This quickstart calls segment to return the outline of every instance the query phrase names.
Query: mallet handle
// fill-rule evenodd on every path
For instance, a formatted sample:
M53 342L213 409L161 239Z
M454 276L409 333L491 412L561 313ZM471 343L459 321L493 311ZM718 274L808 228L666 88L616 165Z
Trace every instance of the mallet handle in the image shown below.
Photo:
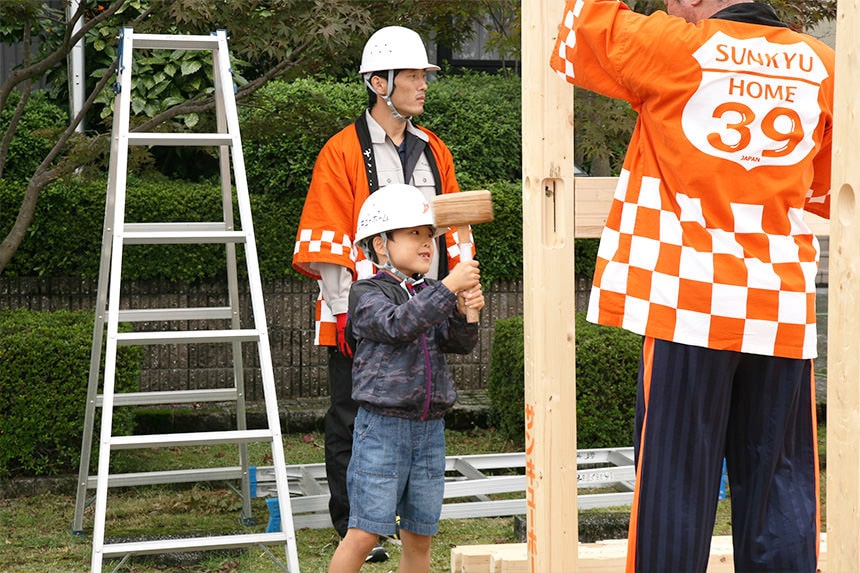
M460 252L460 262L467 262L472 260L472 244L470 241L460 238L459 246ZM480 315L479 310L467 307L466 310L466 319L468 323L478 323ZM468 233L468 227L460 227L458 230L458 236L463 237L462 233L464 230Z

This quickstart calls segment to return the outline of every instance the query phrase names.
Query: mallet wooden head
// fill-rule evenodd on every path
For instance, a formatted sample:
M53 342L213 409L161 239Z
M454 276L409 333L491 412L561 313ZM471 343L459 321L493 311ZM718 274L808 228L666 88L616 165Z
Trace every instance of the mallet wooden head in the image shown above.
M487 189L439 195L434 197L433 204L434 220L437 228L462 226L493 221L493 207L491 194Z

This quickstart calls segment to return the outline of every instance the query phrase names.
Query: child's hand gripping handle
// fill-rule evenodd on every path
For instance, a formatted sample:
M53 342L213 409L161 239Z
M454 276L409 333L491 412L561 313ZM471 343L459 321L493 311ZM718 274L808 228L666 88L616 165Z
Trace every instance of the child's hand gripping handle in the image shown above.
M472 244L469 240L464 241L461 239L459 243L460 255L460 262L467 262L472 260ZM480 314L479 310L466 306L466 319L468 323L479 323ZM466 227L458 229L458 236L463 231L465 231L464 235L468 238L469 229Z
M460 262L472 261L471 224L493 221L493 207L491 193L487 190L477 190L454 193L449 193L436 196L433 201L434 220L437 228L454 227L458 229L458 240L460 251ZM478 323L480 311L467 307L466 312L467 321L471 323Z

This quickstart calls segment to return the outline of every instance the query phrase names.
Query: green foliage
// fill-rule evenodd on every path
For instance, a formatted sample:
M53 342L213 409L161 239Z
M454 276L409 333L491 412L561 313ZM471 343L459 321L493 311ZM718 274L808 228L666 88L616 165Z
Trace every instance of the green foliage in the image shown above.
M9 1L0 2L0 42L7 44L14 44L22 41L24 36L24 25L25 21L31 25L30 32L33 36L41 36L46 29L50 29L52 18L54 22L62 17L62 11L51 7L41 0L17 0L13 2Z
M767 2L773 6L781 20L787 23L794 29L800 31L805 31L822 21L830 21L835 20L837 12L837 0L820 0L816 2L809 2L805 0L771 0Z
M106 182L102 179L91 180L73 177L50 184L44 191L28 234L5 272L12 276L64 276L97 277L100 258ZM165 222L222 221L220 187L213 183L196 183L133 176L129 179L126 218L130 222ZM500 183L489 186L494 198L495 221L475 227L484 283L488 285L497 280L518 280L522 274L521 209L519 185ZM188 282L218 276L225 268L224 247L220 245L128 245L123 252L123 279L163 279ZM305 198L283 198L273 195L251 194L251 203L256 242L262 277L267 278L298 277L291 264L298 223ZM8 232L24 191L24 184L0 180L0 233ZM241 273L243 248L238 247ZM238 212L233 217L238 223Z
M101 231L104 212L105 180L99 183L80 180L59 181L49 186L43 191L33 222L18 252L5 271L10 275L31 276L71 276L94 277L98 276L99 255L101 246ZM15 215L23 197L25 184L0 181L0 234L5 235L13 224Z
M524 332L523 317L517 316L496 321L492 343L487 384L487 392L491 405L490 419L501 435L521 445L524 441Z
M243 109L242 130L249 186L255 192L295 198L305 196L317 155L329 137L358 118L367 105L366 89L356 76L347 82L322 78L307 78L288 82L273 82L259 91ZM467 73L463 76L444 76L430 84L424 113L415 121L438 134L452 151L459 181L464 189L483 187L494 181L518 181L521 175L520 92L519 78Z
M480 0L480 9L472 9L476 13L486 12L489 16L481 23L487 32L486 51L496 52L501 60L519 60L521 56L521 17L520 2L516 0Z
M15 257L5 271L11 276L66 276L97 277L101 248L105 181L72 178L49 185L43 193L33 225ZM132 177L129 182L126 220L132 222L192 221L221 221L220 190L212 183L194 183ZM474 227L484 284L489 285L498 280L518 280L522 275L522 246L520 186L512 183L499 183L488 186L493 194L495 221ZM123 278L129 280L158 278L188 282L216 276L225 269L223 245L129 245L123 252ZM291 265L293 249L304 198L280 198L276 196L253 194L251 198L255 235L261 271L264 278L298 277ZM23 185L0 181L0 233L6 232L12 223L15 211L23 194Z
M37 91L32 93L28 99L14 138L11 141L3 173L3 178L27 180L33 173L55 143L59 133L67 126L68 119L66 111L50 102L45 92ZM12 91L7 104L0 112L0 133L5 133L21 97L20 92Z
M146 50L141 54L135 53L130 115L150 118L186 100L212 94L214 90L214 77L211 52L205 51L170 50ZM95 61L94 68L89 75L95 80L103 76L107 68L114 67L117 55L116 29L103 26L93 30L88 38L95 53L91 59ZM114 90L103 90L96 98L100 120L113 115L115 100ZM200 120L198 113L189 113L178 116L186 128L194 128ZM232 62L235 68L234 79L239 85L246 82L238 72L242 62Z
M494 221L473 226L477 256L481 264L482 284L486 287L497 281L514 281L522 278L523 249L522 236L522 188L519 183L500 182L487 185L492 195L494 216Z
M624 330L591 324L585 320L585 313L577 313L575 321L576 341L577 447L582 448L594 448L627 446L632 442L636 389L636 383L641 345L641 337ZM522 443L524 439L524 366L523 317L514 317L496 321L488 380L488 394L491 404L491 419L502 435Z
M9 275L78 276L89 278L97 277L100 257L106 186L104 179L89 180L72 176L48 186L44 191L28 234L6 271ZM131 177L128 183L126 221L131 222L196 221L221 220L220 191L217 186L174 181L169 182ZM123 254L123 279L164 278L190 281L197 278L214 276L217 270L224 268L223 246L209 245L136 245L127 247ZM5 208L20 201L22 191L14 187L0 186L0 231L5 232L11 224L14 210Z
M304 0L283 0L262 3L257 0L232 0L228 3L208 0L116 0L112 2L82 2L86 9L85 23L99 16L102 20L87 33L85 41L88 76L86 80L88 93L105 71L113 66L117 53L117 34L123 27L131 27L137 33L208 35L217 29L229 31L230 61L236 84L245 85L245 78L277 77L291 79L311 74L341 75L355 73L365 40L374 30L386 25L403 24L419 31L426 40L432 37L446 45L457 46L473 34L474 12L455 2L416 2L409 0L367 3L363 0L341 0L337 2L308 2ZM176 104L208 93L212 74L211 55L208 51L175 52L164 50L148 50L141 59L135 58L135 76L149 79L134 84L133 112L149 118ZM42 58L56 49L64 50L66 27L56 23L65 21L64 13L42 2L20 0L16 3L0 2L0 41L21 41L24 23L33 27L33 36L39 36L39 51ZM66 64L63 60L48 71L47 76L57 103L67 99ZM106 90L98 96L89 125L109 115L114 103L112 90ZM205 119L193 111L178 117L189 127Z
M279 199L271 196L261 196L251 195L251 202L254 219L254 227L261 273L264 278L301 277L298 273L292 269L292 258L298 228L298 224L304 203L304 198Z
M636 120L636 114L626 101L614 99L583 89L575 89L574 106L574 113L576 120L574 126L575 155L577 164L581 165L591 176L617 176L621 168Z
M470 188L496 181L520 181L522 170L521 102L520 78L515 76L510 77L480 73L455 76L443 76L429 86L424 113L415 120L439 135L452 151L459 180L464 189Z
M284 198L305 198L317 155L329 137L358 118L367 105L366 89L356 76L353 81L346 82L319 78L306 78L288 82L275 81L263 88L244 106L241 124L249 188L255 193L265 193Z
M591 277L593 276L599 244L599 239L577 239L574 244L575 258L575 266L574 271L576 277Z
M584 313L577 313L575 326L576 331L577 423L577 439L580 448L587 448L627 446L632 444L637 376L641 351L642 337L625 330L597 325L587 322Z
M29 475L49 475L74 472L78 467L85 408L93 323L93 313L80 311L36 312L19 309L0 311L0 425L0 476ZM124 348L118 353L116 383L117 391L136 390L143 353L141 348ZM133 414L129 409L118 409L113 418L115 434L127 434L132 430Z

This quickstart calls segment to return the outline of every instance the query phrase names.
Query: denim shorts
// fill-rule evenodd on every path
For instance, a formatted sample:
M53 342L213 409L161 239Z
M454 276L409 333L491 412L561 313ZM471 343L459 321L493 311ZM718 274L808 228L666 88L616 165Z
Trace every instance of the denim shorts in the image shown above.
M347 483L350 506L349 527L381 535L393 535L396 531L396 517L400 517L400 527L415 534L429 536L436 535L442 507L445 481L445 446L444 419L421 421L403 419L371 412L360 407L355 420L352 458L348 466Z

